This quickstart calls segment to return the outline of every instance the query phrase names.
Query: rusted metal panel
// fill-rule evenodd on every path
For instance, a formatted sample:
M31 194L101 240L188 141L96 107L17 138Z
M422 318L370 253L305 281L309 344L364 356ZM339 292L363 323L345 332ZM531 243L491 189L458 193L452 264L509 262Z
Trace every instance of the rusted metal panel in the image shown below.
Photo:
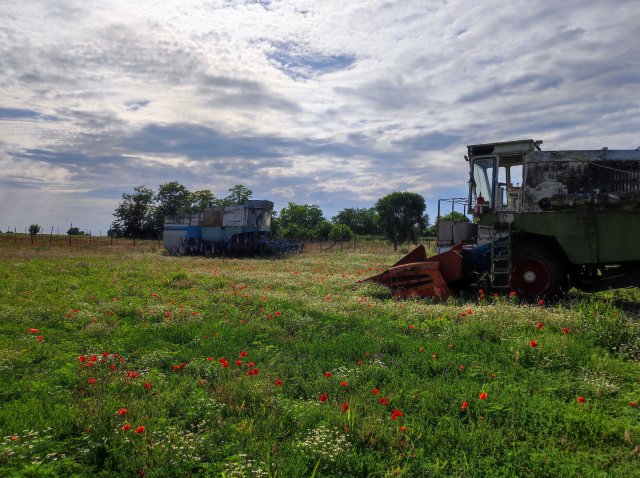
M613 209L640 210L640 153L633 151L624 152L603 150L601 151L565 151L533 152L526 155L524 170L523 211L534 212L565 209L578 210L594 210Z
M218 207L208 208L203 211L203 219L202 226L222 226L224 213L224 209L223 205Z

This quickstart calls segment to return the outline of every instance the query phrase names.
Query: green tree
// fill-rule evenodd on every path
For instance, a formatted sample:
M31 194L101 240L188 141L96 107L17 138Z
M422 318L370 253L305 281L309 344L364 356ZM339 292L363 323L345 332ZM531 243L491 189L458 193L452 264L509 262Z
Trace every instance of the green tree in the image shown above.
M84 235L85 233L85 232L80 230L78 227L73 227L73 226L69 228L67 232L68 235Z
M243 205L246 201L250 199L253 193L251 190L240 184L238 184L228 190L230 194L221 201L221 205L228 206L239 206Z
M347 226L353 233L360 235L372 235L379 234L382 232L379 225L380 221L377 212L375 208L346 208L331 219L333 223Z
M190 199L192 212L197 212L201 211L206 208L215 206L220 202L213 194L210 190L201 190L191 193Z
M153 228L157 236L160 235L163 229L165 217L173 215L186 215L191 213L192 209L192 193L183 185L175 181L159 185L158 192L154 195L155 206L153 213Z
M116 219L112 224L111 228L115 231L120 231L123 237L142 237L151 233L156 234L156 230L153 227L153 210L154 192L145 186L136 186L133 194L123 193L122 200L114 212Z
M377 201L375 208L378 213L383 231L388 238L394 242L394 250L397 250L397 245L408 240L415 241L425 231L427 223L424 212L426 207L424 199L420 194L409 192L394 192L385 196Z
M277 221L277 226L280 236L290 238L315 237L319 234L328 233L325 225L320 222L325 221L322 211L317 205L302 205L289 202L287 206L280 211Z
M311 232L311 236L314 240L321 241L327 241L333 226L330 222L323 218L318 222Z
M349 242L353 237L353 231L347 226L343 224L334 224L331 229L329 235L329 239L335 242Z
M37 224L31 224L29 227L29 233L31 236L35 236L36 235L40 232L41 228L41 226Z

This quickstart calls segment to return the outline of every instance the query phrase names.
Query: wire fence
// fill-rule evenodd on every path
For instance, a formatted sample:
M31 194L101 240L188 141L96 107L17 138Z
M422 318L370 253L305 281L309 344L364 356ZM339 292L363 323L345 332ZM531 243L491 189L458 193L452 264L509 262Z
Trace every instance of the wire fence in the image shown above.
M164 250L162 239L119 238L99 235L95 236L90 233L78 234L63 234L55 233L51 228L49 233L29 234L28 230L19 233L15 228L6 232L0 232L0 247L4 249L32 249L36 250L51 249L65 249L117 251L126 250L143 252ZM304 252L312 254L345 252L358 253L369 253L373 254L393 252L393 242L382 236L356 236L348 241L321 241L303 240ZM429 252L435 247L436 240L432 237L424 237L415 243L405 243L398 246L398 253L405 253L409 251L419 243L423 244Z

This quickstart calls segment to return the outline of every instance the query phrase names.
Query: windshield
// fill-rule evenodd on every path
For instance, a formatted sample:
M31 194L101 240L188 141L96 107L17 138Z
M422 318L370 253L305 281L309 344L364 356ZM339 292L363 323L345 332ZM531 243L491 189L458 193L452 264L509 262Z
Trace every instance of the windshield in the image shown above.
M475 197L476 201L481 195L484 200L484 202L489 204L492 208L493 196L493 187L495 163L495 158L491 157L492 158L483 158L475 159L473 163L473 176L475 188Z

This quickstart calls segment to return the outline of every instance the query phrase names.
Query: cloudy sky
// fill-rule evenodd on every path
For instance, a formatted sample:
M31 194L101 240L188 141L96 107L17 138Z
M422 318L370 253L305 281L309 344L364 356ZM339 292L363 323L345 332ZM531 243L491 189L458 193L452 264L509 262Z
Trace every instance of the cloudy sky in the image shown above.
M466 196L467 167L463 157L468 144L529 138L543 139L545 149L634 149L640 145L640 1L408 0L101 0L0 0L0 229L24 228L33 222L66 230L70 222L95 234L106 231L122 194L141 184L152 188L175 179L191 190L210 189L221 198L238 182L254 190L254 197L274 200L278 210L291 202L319 205L329 218L345 207L371 207L380 196L393 191L413 191L424 195L433 218L438 197Z

